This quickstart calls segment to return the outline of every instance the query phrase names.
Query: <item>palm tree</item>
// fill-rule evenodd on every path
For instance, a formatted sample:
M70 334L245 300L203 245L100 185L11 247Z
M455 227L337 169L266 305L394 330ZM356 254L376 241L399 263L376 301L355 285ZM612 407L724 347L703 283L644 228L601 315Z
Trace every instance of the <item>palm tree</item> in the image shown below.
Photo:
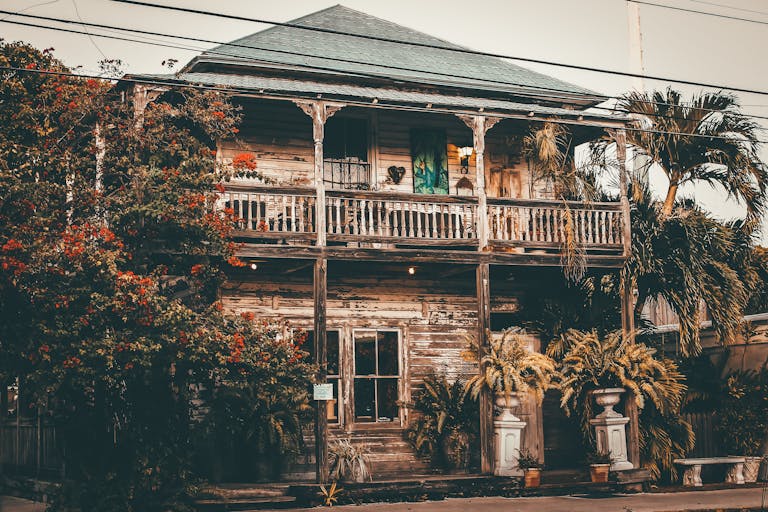
M627 111L642 123L638 130L628 130L627 141L637 154L646 156L650 164L658 164L670 181L661 211L663 219L671 216L679 188L685 184L701 182L722 186L730 196L747 205L747 220L755 222L765 210L768 181L768 170L758 155L760 126L742 113L736 96L723 92L695 94L690 102L683 102L681 92L669 88L665 91L655 91L651 93L633 92L622 97L618 102L618 107Z

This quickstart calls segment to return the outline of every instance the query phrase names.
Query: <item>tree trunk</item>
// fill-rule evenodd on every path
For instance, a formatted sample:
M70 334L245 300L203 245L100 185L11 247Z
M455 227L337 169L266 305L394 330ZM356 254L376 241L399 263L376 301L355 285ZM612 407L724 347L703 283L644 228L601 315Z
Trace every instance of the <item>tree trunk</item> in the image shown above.
M670 182L667 194L662 210L662 216L665 218L671 214L673 209L677 191L679 186L677 182Z

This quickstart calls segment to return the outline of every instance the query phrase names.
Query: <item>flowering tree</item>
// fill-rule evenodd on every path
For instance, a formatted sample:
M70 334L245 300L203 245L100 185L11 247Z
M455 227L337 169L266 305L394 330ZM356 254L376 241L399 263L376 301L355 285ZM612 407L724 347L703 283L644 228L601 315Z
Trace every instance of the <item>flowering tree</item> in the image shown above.
M0 65L25 71L3 71L0 83L0 378L20 378L25 403L45 409L55 418L66 448L68 476L78 483L67 501L84 510L169 510L189 484L195 420L206 412L195 408L200 401L197 385L211 393L223 381L231 388L255 386L257 394L294 396L290 406L300 411L306 401L307 383L314 370L304 361L300 341L280 327L260 323L249 315L233 318L224 314L216 292L227 268L242 266L230 237L236 219L232 210L214 210L221 182L228 177L215 169L215 141L237 133L238 111L223 95L189 89L167 90L140 112L122 96L121 84L74 77L47 50L42 52L22 43L0 43Z

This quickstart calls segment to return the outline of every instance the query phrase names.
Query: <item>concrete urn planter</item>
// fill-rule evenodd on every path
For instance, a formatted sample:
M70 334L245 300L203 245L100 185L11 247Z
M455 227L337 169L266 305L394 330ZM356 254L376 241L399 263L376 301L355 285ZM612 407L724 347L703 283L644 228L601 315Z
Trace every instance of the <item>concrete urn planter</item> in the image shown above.
M627 450L626 425L630 420L614 410L614 406L620 403L621 395L626 391L622 388L608 388L591 391L596 404L603 407L603 411L590 421L595 429L597 451L610 454L612 461L610 465L610 470L617 471L633 469L633 464L628 461Z

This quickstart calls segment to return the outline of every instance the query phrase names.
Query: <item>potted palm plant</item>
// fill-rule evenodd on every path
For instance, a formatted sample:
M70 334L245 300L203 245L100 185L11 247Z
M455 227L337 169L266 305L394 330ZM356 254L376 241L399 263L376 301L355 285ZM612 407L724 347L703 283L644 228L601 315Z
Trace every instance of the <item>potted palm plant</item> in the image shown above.
M519 328L504 330L499 337L488 336L491 341L488 353L483 353L480 358L480 372L467 382L466 391L476 398L485 390L495 394L497 406L501 409L501 414L494 419L495 459L494 473L498 476L520 476L521 472L517 461L520 448L520 440L526 423L512 413L512 408L520 404L520 393L532 393L540 404L544 394L551 385L556 372L554 361L546 355L532 351L527 347L532 337ZM472 344L467 356L476 360L479 349L476 344Z
M590 478L593 483L607 483L612 460L611 453L602 451L598 448L588 453L587 457L590 468Z
M541 480L541 475L542 465L539 461L538 457L534 456L528 449L522 449L519 453L517 465L523 471L524 479L524 484L526 488L532 488L539 487Z
M478 397L485 388L495 395L496 405L505 412L511 413L510 409L520 404L519 394L531 392L540 403L544 394L551 386L556 373L555 361L546 355L528 349L528 345L532 337L522 328L514 327L505 330L497 337L490 336L490 350L480 358L480 372L467 381L466 388L473 398ZM477 353L478 349L474 343L471 348L471 358Z
M586 434L593 425L600 443L598 450L612 453L612 470L632 469L633 465L628 461L625 425L629 420L612 408L619 403L621 394L629 390L639 408L644 408L646 399L650 399L661 414L678 410L685 394L684 378L674 362L655 357L656 350L639 343L634 343L620 331L614 331L602 336L595 331L583 331L569 330L547 348L547 352L554 357L561 357L560 370L561 406L569 416L574 411L580 411L583 415L581 423ZM593 401L605 409L593 418Z

